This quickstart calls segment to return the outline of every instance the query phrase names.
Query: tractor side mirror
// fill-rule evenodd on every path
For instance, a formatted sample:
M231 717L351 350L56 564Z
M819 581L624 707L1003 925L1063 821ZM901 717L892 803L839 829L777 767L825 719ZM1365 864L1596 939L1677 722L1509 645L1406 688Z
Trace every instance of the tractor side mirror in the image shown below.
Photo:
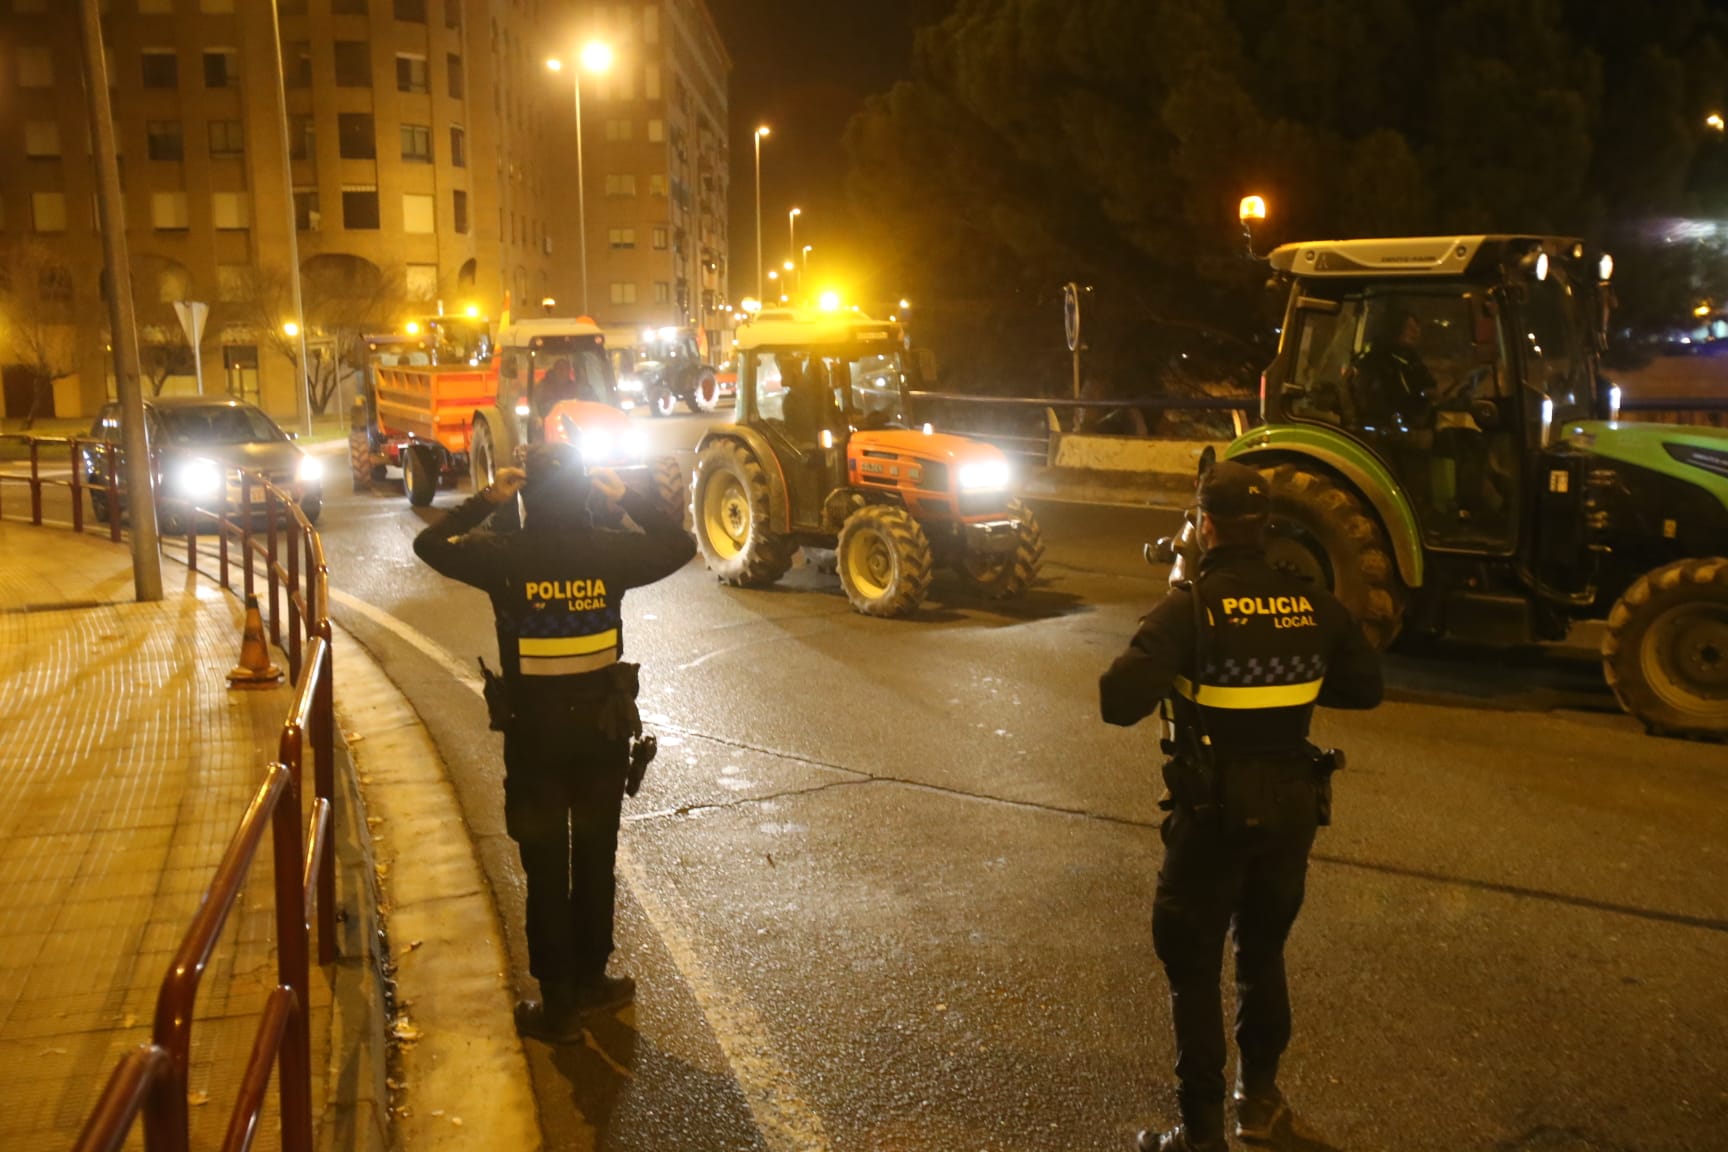
M1492 431L1500 425L1500 414L1498 406L1494 401L1487 399L1476 399L1469 404L1469 415L1473 422L1483 431Z

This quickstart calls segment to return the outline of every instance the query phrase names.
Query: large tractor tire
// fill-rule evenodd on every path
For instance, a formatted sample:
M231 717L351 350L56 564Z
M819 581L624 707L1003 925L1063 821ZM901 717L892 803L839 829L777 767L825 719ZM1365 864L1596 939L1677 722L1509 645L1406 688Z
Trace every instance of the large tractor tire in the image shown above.
M662 512L674 520L680 522L687 532L691 526L690 487L686 481L681 467L674 456L657 457L651 464L652 495Z
M699 414L711 413L717 408L719 400L719 387L715 372L710 369L704 368L694 374L687 402L692 413Z
M1010 502L1008 511L1019 523L1015 551L993 555L962 554L954 562L955 571L969 591L976 595L995 600L1015 599L1023 595L1037 576L1045 552L1041 530L1030 508L1017 499Z
M1372 510L1355 493L1327 474L1293 462L1260 469L1270 482L1272 510L1267 552L1270 563L1329 590L1354 614L1374 648L1385 651L1396 639L1402 626L1407 590L1397 572L1388 535Z
M900 617L917 610L931 583L933 563L929 541L916 520L905 509L895 505L868 505L851 515L840 530L837 552L841 582L854 609L863 614L880 617Z
M370 440L368 433L363 427L350 430L349 441L352 488L353 492L360 493L370 490L373 469Z
M657 385L651 391L649 399L649 406L652 413L656 418L662 418L670 416L675 412L678 402L678 397L670 387L663 385Z
M412 507L425 507L432 503L440 481L440 469L436 450L429 445L419 444L409 444L403 449L402 456L404 490Z
M500 467L508 466L510 445L500 443L501 439L491 420L481 413L477 413L471 430L470 443L470 472L472 487L477 492L493 483Z
M1611 610L1601 649L1606 680L1625 709L1641 721L1652 734L1719 739L1728 738L1728 557L1685 559L1654 570L1635 581Z
M704 450L697 460L691 491L690 515L698 548L710 570L725 584L741 587L765 587L778 581L790 567L791 549L787 541L773 533L770 524L769 480L760 463L748 449L732 441L717 441Z

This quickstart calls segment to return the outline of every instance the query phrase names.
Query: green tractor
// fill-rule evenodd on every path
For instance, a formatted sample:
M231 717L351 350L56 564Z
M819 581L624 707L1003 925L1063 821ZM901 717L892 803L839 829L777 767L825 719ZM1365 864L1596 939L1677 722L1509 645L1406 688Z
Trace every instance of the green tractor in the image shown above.
M1273 503L1271 560L1335 591L1382 649L1403 638L1448 636L1505 645L1562 639L1578 620L1607 619L1601 650L1606 679L1622 705L1654 734L1728 738L1728 431L1619 421L1619 391L1602 374L1613 260L1571 238L1503 235L1312 242L1280 246L1269 257L1278 284L1289 288L1278 354L1262 377L1262 423L1229 445L1224 456L1259 468L1270 480Z

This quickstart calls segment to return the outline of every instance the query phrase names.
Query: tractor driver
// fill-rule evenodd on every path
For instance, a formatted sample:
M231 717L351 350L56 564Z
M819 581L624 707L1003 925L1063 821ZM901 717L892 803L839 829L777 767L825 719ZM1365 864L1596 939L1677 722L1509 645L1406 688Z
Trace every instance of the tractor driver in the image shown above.
M1368 349L1356 360L1352 370L1352 393L1359 416L1367 426L1382 433L1428 431L1437 387L1435 379L1418 352L1423 328L1417 314L1404 307L1390 307L1381 311L1371 333Z
M545 420L559 403L577 398L577 383L568 358L559 357L541 378L536 393L536 405L540 419Z

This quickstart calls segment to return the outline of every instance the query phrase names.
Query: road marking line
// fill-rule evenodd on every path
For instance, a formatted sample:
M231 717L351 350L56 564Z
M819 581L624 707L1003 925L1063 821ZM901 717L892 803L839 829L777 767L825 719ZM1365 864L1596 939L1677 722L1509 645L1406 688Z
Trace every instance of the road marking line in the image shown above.
M818 1113L794 1090L792 1076L770 1048L768 1027L745 998L725 988L701 963L693 940L648 883L628 844L620 841L617 860L625 882L688 987L743 1094L760 1136L771 1152L826 1152L832 1147ZM413 647L479 696L483 682L430 637L382 609L339 590L329 590L331 600L358 613Z

